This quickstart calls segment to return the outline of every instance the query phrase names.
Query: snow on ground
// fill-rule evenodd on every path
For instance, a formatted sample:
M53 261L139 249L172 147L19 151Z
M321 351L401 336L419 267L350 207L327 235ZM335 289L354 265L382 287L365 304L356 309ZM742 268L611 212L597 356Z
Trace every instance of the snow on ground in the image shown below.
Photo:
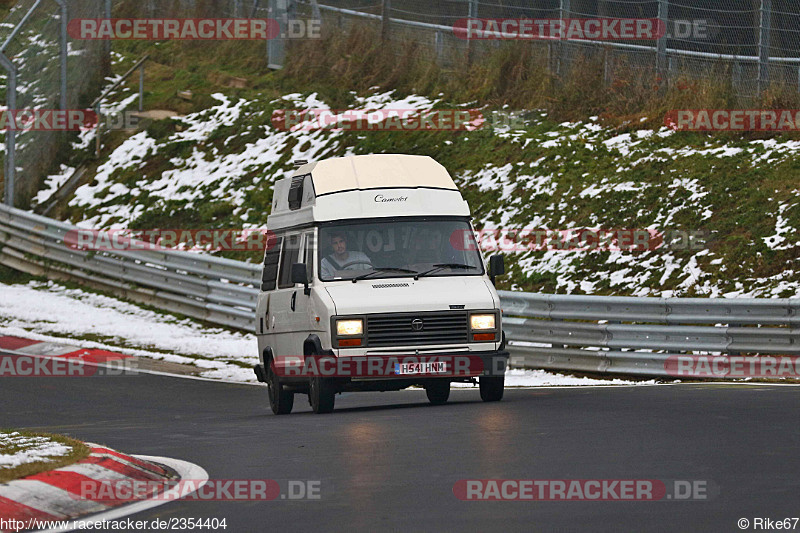
M751 141L708 138L682 145L671 128L635 129L625 133L600 125L595 117L583 122L551 124L546 113L536 110L525 112L525 119L493 129L495 135L524 147L533 144L538 148L534 161L492 163L452 173L460 188L475 186L490 205L473 205L477 228L546 228L558 230L575 226L577 219L586 228L637 228L658 231L708 229L709 242L720 242L717 218L729 217L714 181L708 175L684 177L675 161L710 162L712 168L733 158L737 166L768 166L797 157L800 141L776 139ZM100 166L93 182L79 187L70 203L82 227L127 228L149 210L167 213L189 211L224 198L241 228L263 227L265 212L259 202L272 182L292 172L280 161L321 159L331 154L351 155L357 151L339 129L314 130L314 112L288 130L274 122L275 110L317 111L331 108L322 95L315 92L286 94L278 98L246 100L217 93L210 108L173 119L175 132L155 139L145 130L124 140ZM609 292L639 296L685 295L717 297L725 294L762 297L785 297L800 294L800 281L786 278L787 269L777 276L743 279L746 291L718 279L729 265L716 263L718 250L671 254L666 247L641 254L613 253L607 256L583 250L556 250L533 254L515 251L515 268L527 278L546 280L554 276L555 292ZM766 251L789 251L800 246L796 233L796 201L786 200L765 207L776 215L773 229L756 237ZM353 109L387 110L436 108L443 101L414 94L405 96L389 91L353 95ZM136 95L120 88L109 100L108 109L118 111L135 104ZM145 171L148 161L161 158L170 162L156 174ZM584 165L587 171L576 177L574 165ZM87 132L79 144L89 142L94 132ZM454 142L471 143L465 134ZM594 169L593 159L604 162Z
M652 385L656 383L656 380L638 381L632 381L621 379L614 379L602 380L585 377L578 377L572 376L540 370L511 369L506 372L505 383L506 387L556 386L587 386L610 385ZM475 385L462 383L454 383L453 387L475 387Z
M36 195L35 200L37 205L41 205L49 201L53 194L55 194L67 181L74 171L76 169L63 164L60 167L60 172L56 174L48 176L45 181L42 189Z
M0 453L0 469L14 468L24 464L43 462L51 462L53 458L67 455L72 452L72 447L52 440L48 437L36 436L32 437L24 436L17 432L0 432L0 450L9 450L9 453Z
M190 319L178 319L169 315L160 314L114 298L67 288L52 282L31 282L26 285L0 285L0 334L15 335L42 340L68 342L70 337L77 338L73 342L87 348L97 348L184 364L191 364L204 369L203 376L240 381L255 381L252 369L235 365L234 361L252 366L258 362L256 341L254 335L204 327ZM79 339L88 336L103 337L103 343Z
M181 320L168 315L163 315L114 298L67 288L51 281L47 282L30 282L24 285L8 285L0 283L0 335L19 336L36 340L74 344L87 348L97 348L177 363L194 365L202 369L201 377L256 383L252 368L258 361L255 335L204 327L189 319ZM582 385L612 385L653 384L653 381L639 382L578 378L536 370L510 370L507 376L507 386ZM99 342L79 339L89 335L103 337L106 342ZM247 364L247 369L233 362Z

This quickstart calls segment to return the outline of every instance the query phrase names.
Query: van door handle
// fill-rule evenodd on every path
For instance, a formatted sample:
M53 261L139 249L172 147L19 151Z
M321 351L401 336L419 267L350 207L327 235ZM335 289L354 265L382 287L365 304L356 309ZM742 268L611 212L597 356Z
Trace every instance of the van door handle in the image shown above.
M297 292L295 291L292 296L291 301L291 309L294 313L296 306L296 302Z

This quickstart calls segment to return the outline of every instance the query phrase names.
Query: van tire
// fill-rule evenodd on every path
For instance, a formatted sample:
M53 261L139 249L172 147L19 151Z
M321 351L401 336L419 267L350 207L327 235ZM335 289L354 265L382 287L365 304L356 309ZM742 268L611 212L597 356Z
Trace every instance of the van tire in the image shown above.
M315 377L309 379L309 390L308 394L310 403L313 411L318 414L330 413L334 410L335 402L335 390L330 379Z
M504 380L505 376L484 376L479 378L480 398L485 402L494 402L502 400L504 393Z
M450 393L450 381L446 380L434 380L425 385L426 394L430 403L434 405L439 405L444 404L448 401Z
M270 406L274 414L279 415L289 414L292 410L294 401L294 393L283 389L278 376L274 370L274 364L271 360L267 362L267 381Z

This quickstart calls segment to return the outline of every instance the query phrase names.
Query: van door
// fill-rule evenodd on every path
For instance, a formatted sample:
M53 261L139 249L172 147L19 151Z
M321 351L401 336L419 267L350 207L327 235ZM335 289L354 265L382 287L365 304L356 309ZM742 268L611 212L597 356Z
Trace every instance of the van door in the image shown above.
M299 292L291 281L291 265L298 262L301 251L301 234L297 233L284 235L280 260L277 288L270 296L270 313L274 322L272 330L275 342L273 348L276 355L300 355L292 348L291 333L295 328L293 321L297 302L302 293L302 288Z
M312 295L305 295L304 284L295 284L292 289L289 311L287 318L286 338L291 355L303 355L303 345L309 334L316 329L315 324L315 312ZM295 262L305 264L311 280L309 287L313 287L314 272L313 268L314 254L314 231L307 231L302 234L301 251Z
M296 286L297 294L292 323L295 327L292 333L291 345L298 355L303 355L303 344L310 334L320 329L316 319L318 314L314 304L316 300L313 296L315 273L315 232L313 230L304 232L302 241L303 255L299 262L304 262L310 279L309 287L312 292L306 296L302 283Z

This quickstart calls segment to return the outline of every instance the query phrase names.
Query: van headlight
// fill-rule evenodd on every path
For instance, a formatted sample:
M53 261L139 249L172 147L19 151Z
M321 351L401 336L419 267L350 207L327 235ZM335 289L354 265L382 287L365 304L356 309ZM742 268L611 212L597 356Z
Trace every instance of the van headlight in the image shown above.
M492 330L496 329L496 314L473 314L470 318L470 326L472 330Z
M336 322L337 336L348 336L363 335L363 319L350 319L348 320L339 320Z

